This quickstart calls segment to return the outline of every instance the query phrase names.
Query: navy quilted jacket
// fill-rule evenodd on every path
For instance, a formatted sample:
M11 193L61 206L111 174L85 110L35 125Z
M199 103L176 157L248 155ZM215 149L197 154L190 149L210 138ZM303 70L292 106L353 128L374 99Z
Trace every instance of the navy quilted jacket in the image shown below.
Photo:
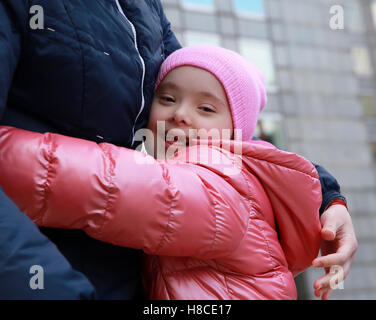
M156 75L162 60L169 54L180 47L164 14L159 0L0 0L0 124L36 131L50 131L102 142L108 142L131 148L134 132L146 125ZM31 226L29 222L7 198L0 187L0 298L39 299L71 299L96 297L100 299L132 299L137 297L140 280L140 251L113 246L90 238L80 230L43 229L44 236ZM45 272L44 289L30 290L29 280L33 275L29 273L31 265L41 265ZM46 236L52 240L59 250L46 244ZM71 264L64 263L60 251ZM68 291L67 283L71 285Z

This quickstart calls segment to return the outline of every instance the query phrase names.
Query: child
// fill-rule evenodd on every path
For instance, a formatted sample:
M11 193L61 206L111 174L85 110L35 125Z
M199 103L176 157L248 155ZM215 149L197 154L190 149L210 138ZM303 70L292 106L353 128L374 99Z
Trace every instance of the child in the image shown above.
M234 52L218 47L198 46L180 49L169 56L162 65L159 75L148 127L153 134L153 139L147 139L146 146L149 152L155 151L155 145L164 146L164 151L174 150L170 155L175 161L171 162L159 153L156 159L133 150L52 134L40 134L7 127L0 128L0 183L6 192L34 222L41 226L82 229L94 238L121 246L141 249L146 253L143 274L145 291L150 299L296 299L297 295L293 277L311 265L312 260L317 256L320 244L320 225L318 211L321 204L321 187L315 168L302 157L251 141L259 114L266 102L264 79L258 69ZM197 143L199 129L219 130L222 141L216 146L213 142ZM239 172L229 174L224 170L230 162ZM234 152L241 142L241 155ZM164 121L163 131L157 121ZM19 188L18 180L23 181L23 187ZM140 163L141 158L149 161Z

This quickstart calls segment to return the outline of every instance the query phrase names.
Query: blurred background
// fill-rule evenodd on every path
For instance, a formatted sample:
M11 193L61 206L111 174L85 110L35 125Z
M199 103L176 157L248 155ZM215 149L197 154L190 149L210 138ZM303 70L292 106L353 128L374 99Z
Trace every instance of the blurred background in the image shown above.
M310 160L323 166L336 177L347 200L359 244L355 262L341 289L334 290L331 299L376 299L376 6L376 0L171 0L163 0L165 11L175 33L183 46L202 44L218 45L237 51L257 65L266 75L268 91L268 103L261 115L257 135L270 141L280 148L303 155ZM296 278L300 299L315 299L312 282L325 272L311 268ZM333 5L339 5L344 14L341 26L341 11Z

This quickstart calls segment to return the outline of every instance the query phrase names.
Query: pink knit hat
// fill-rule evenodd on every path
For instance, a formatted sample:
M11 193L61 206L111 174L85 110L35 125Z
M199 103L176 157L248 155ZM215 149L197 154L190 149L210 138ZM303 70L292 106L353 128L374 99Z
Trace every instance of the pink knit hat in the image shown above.
M234 129L242 129L242 140L246 141L251 139L254 133L257 123L258 116L266 104L266 93L264 76L259 69L236 52L216 46L193 46L183 48L174 52L165 60L160 69L155 88L156 90L160 83L171 70L181 66L194 66L205 70L213 74L221 83L226 93L231 110Z

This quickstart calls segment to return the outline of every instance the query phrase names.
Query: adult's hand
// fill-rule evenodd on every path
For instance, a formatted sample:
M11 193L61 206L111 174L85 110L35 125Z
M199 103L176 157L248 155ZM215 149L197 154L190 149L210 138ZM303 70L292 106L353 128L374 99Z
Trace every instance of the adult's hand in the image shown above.
M351 264L353 263L358 246L351 218L346 207L339 204L335 204L331 206L322 214L320 219L322 227L321 235L322 239L321 252L321 256L315 259L312 263L313 267L321 267L325 268L325 275L317 279L314 283L315 295L323 300L328 300L332 294L333 286L337 284L346 278L350 270ZM335 273L331 272L331 267L336 268L333 270L340 271Z

